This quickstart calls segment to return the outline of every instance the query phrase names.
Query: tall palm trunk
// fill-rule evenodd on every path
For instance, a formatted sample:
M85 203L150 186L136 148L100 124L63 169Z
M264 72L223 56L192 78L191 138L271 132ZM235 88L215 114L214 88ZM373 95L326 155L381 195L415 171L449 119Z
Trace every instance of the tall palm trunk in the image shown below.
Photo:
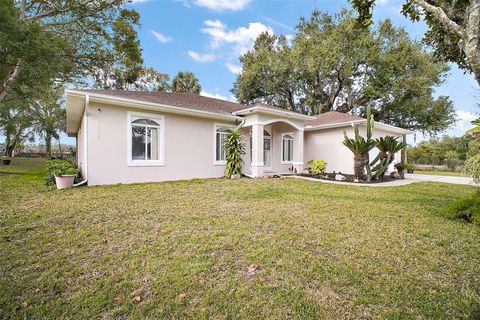
M363 180L365 177L365 166L367 159L367 158L366 154L358 153L359 154L354 154L354 172L355 178L359 180Z
M46 134L45 138L46 154L47 157L50 158L52 157L52 151L51 153L52 143L52 138L51 134Z
M59 150L60 158L63 158L63 154L62 150L60 137L58 138L58 142Z

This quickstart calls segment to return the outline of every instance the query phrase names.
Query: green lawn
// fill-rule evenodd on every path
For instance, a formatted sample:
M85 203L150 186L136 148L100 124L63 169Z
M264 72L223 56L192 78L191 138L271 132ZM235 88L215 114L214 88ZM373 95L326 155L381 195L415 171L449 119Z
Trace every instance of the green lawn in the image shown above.
M15 161L10 168L0 166L0 180L1 199L0 206L0 318L53 319L172 319L193 318L208 319L288 319L368 319L377 318L400 319L477 319L480 315L480 230L479 226L448 219L443 210L452 200L473 191L472 187L430 183L415 184L394 188L372 188L326 184L293 179L224 180L220 179L78 188L67 190L50 189L42 185L41 161ZM259 265L249 271L251 264Z
M422 174L440 176L452 176L465 177L469 177L461 172L443 171L429 171L415 170L414 173L417 174Z

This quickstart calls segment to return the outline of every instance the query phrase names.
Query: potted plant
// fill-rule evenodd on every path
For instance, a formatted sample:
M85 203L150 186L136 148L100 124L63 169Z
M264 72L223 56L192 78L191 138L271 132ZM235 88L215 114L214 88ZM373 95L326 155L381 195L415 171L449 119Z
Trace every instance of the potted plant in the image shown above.
M404 179L405 177L404 172L405 168L405 164L400 162L400 163L395 164L395 168L396 168L399 175L401 179Z
M406 165L407 173L412 174L414 173L414 165L413 163L409 163Z
M54 181L58 189L72 188L75 178L79 171L71 161L67 160L56 159L48 162L47 169L47 174L46 181L47 185L51 185Z

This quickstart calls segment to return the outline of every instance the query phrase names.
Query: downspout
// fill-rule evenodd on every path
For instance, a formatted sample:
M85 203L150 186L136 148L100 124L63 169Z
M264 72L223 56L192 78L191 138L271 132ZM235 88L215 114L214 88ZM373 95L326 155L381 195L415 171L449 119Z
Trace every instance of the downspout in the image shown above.
M241 121L241 122L235 129L235 130L239 130L244 124L246 120L244 117Z
M85 104L84 119L84 161L85 165L84 180L81 181L76 184L72 185L75 187L80 186L87 183L88 179L88 155L87 157L88 149L88 111L87 113L89 106L89 96L90 95L86 94Z

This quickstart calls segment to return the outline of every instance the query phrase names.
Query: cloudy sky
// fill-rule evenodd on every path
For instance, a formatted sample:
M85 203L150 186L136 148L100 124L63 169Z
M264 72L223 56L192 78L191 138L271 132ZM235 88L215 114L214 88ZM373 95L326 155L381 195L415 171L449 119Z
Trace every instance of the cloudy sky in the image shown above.
M203 89L203 95L233 100L230 90L237 74L242 70L237 57L251 48L255 38L265 30L278 34L292 35L301 16L309 16L313 9L337 13L342 7L349 8L349 4L345 1L326 0L310 1L199 0L183 0L171 1L149 0L138 0L129 5L140 13L142 26L139 33L146 65L172 75L181 70L193 71L199 79ZM446 133L452 135L462 135L470 126L470 121L475 119L475 112L479 111L480 92L476 83L471 75L465 74L453 65L445 84L436 90L436 95L448 95L454 102L458 118L457 125ZM379 0L375 10L375 20L390 18L396 26L404 26L413 38L420 40L427 27L422 23L412 23L400 14L402 0ZM421 135L417 135L417 141L422 139Z

